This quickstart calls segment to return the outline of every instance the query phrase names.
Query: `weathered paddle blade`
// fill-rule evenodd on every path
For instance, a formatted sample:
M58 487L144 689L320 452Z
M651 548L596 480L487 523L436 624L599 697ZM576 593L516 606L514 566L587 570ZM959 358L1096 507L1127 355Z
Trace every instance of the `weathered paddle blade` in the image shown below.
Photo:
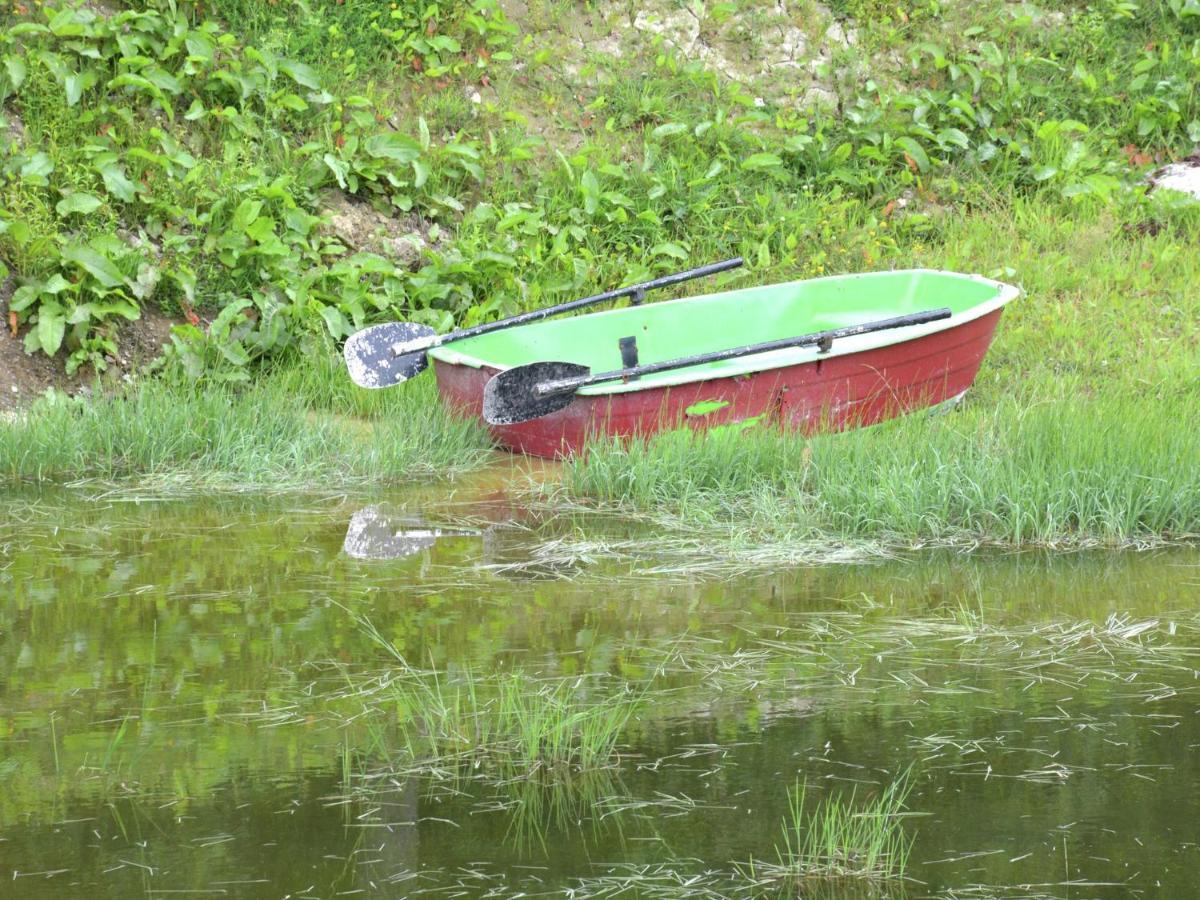
M406 523L399 523L378 507L370 506L356 512L349 523L342 550L349 556L359 559L389 559L406 557L433 546L442 532L436 529L414 527Z
M536 390L539 384L557 380L584 377L591 373L589 367L567 362L545 361L515 367L498 374L487 383L484 393L484 418L489 424L498 425L514 424L545 416L568 406L574 396L574 389L567 389L557 393L542 395Z
M350 377L360 387L375 389L387 387L403 382L423 371L428 365L425 351L395 357L391 350L395 344L435 335L436 331L428 326L406 322L391 322L362 329L351 336L344 345L344 355Z

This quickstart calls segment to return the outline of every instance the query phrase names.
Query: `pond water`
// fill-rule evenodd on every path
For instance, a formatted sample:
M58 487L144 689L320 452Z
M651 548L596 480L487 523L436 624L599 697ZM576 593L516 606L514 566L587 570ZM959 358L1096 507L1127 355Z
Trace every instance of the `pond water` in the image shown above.
M870 798L903 775L910 786L903 826L913 843L905 880L887 884L827 883L820 896L1190 896L1200 862L1200 553L1193 549L1131 553L927 553L830 565L687 566L654 530L621 522L535 515L513 504L497 482L485 479L387 494L176 497L98 488L9 493L0 500L0 897L207 895L250 898L363 896L750 896L772 887L749 876L748 860L775 861L791 788L804 783L810 795ZM400 662L378 639L382 635L409 664L450 679L465 671L569 678L580 692L610 684L634 685L642 701L622 733L618 765L556 778L500 778L397 762L396 714L381 689Z

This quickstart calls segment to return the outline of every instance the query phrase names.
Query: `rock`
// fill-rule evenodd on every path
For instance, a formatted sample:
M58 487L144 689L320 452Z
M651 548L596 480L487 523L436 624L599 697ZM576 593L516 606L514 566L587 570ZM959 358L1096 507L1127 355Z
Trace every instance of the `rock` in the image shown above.
M85 9L91 12L98 18L111 18L119 13L120 9L100 0L86 0L81 5Z
M595 0L589 22L603 23L590 31L570 35L562 65L565 76L580 77L585 60L600 55L619 60L622 48L653 47L660 41L688 60L697 62L724 79L741 84L767 105L796 104L801 96L807 106L837 107L836 85L830 71L834 56L859 40L851 22L838 22L827 5L813 0L776 0L755 4L719 4L725 9L718 15L713 4L681 3L676 0L648 0L635 4L611 0ZM805 86L810 83L815 87L806 94Z
M1068 17L1066 12L1059 10L1047 10L1032 4L1027 4L1019 9L1019 12L1028 15L1033 25L1039 27L1061 27L1067 24Z
M614 31L608 35L595 41L590 44L590 49L595 52L602 55L613 58L620 58L624 55L621 47L619 34Z
M689 49L695 44L700 32L700 21L693 13L686 9L680 9L672 12L658 13L639 10L634 20L634 28L661 35L683 50Z
M327 218L324 230L335 237L350 250L376 253L393 260L396 264L412 270L419 268L432 248L437 249L437 242L430 240L428 226L415 214L400 218L391 218L368 204L342 192L334 192L323 199L322 212Z
M398 262L405 267L414 270L418 268L425 257L428 245L422 237L415 233L411 233L391 240L391 247Z
M1178 162L1170 164L1154 172L1147 180L1152 189L1167 189L1187 195L1196 200L1200 200L1200 149L1188 157Z
M5 111L0 119L4 124L6 136L9 142L20 146L24 145L26 134L24 125L21 117L14 112Z
M845 29L840 22L834 20L827 28L825 32L825 39L827 43L840 45L844 47L854 45L857 41L857 33L855 29Z
M839 100L835 92L826 88L818 86L813 86L806 90L800 99L800 107L805 109L812 108L831 110L837 109Z
M781 36L773 51L777 53L787 62L796 62L806 55L808 48L808 39L806 34L800 29L794 26L790 26L781 29Z

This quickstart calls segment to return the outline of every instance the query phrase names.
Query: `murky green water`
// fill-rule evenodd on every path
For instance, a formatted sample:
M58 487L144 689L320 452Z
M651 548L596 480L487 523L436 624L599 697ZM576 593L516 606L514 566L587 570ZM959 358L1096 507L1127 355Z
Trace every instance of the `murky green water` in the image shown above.
M865 797L910 770L913 848L907 881L893 896L1191 896L1200 859L1200 554L1194 550L1116 554L926 554L905 560L716 574L689 569L653 534L617 524L587 532L563 517L540 522L487 484L380 496L167 498L96 490L7 495L0 504L0 897L123 897L183 892L227 897L464 895L709 896L761 894L735 867L751 858L774 859L790 786L803 779L818 795L855 788ZM354 617L366 616L411 663L445 672L510 670L631 682L648 691L613 770L551 781L415 776L381 751L389 716L361 693L395 664ZM828 896L869 896L842 884Z

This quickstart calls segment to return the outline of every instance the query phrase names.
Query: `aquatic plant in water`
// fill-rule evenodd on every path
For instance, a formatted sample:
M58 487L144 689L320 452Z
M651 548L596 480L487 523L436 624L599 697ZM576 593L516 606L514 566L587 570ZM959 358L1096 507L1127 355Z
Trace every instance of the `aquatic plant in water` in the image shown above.
M487 675L467 669L455 674L414 669L368 619L358 618L359 625L399 665L355 693L356 698L393 717L397 733L392 741L377 728L372 746L409 770L438 771L452 776L466 771L507 779L542 775L568 776L614 765L617 743L630 718L641 705L644 693L626 685L607 691L593 678L544 678L520 671Z
M788 792L789 804L787 816L782 826L782 845L776 848L777 860L773 863L752 860L740 870L754 881L780 882L793 887L810 880L866 879L871 880L889 880L903 878L912 841L905 831L900 820L911 785L906 774L886 786L873 800L859 807L856 788L847 799L834 795L820 801L810 816L806 810L807 782L799 782Z

